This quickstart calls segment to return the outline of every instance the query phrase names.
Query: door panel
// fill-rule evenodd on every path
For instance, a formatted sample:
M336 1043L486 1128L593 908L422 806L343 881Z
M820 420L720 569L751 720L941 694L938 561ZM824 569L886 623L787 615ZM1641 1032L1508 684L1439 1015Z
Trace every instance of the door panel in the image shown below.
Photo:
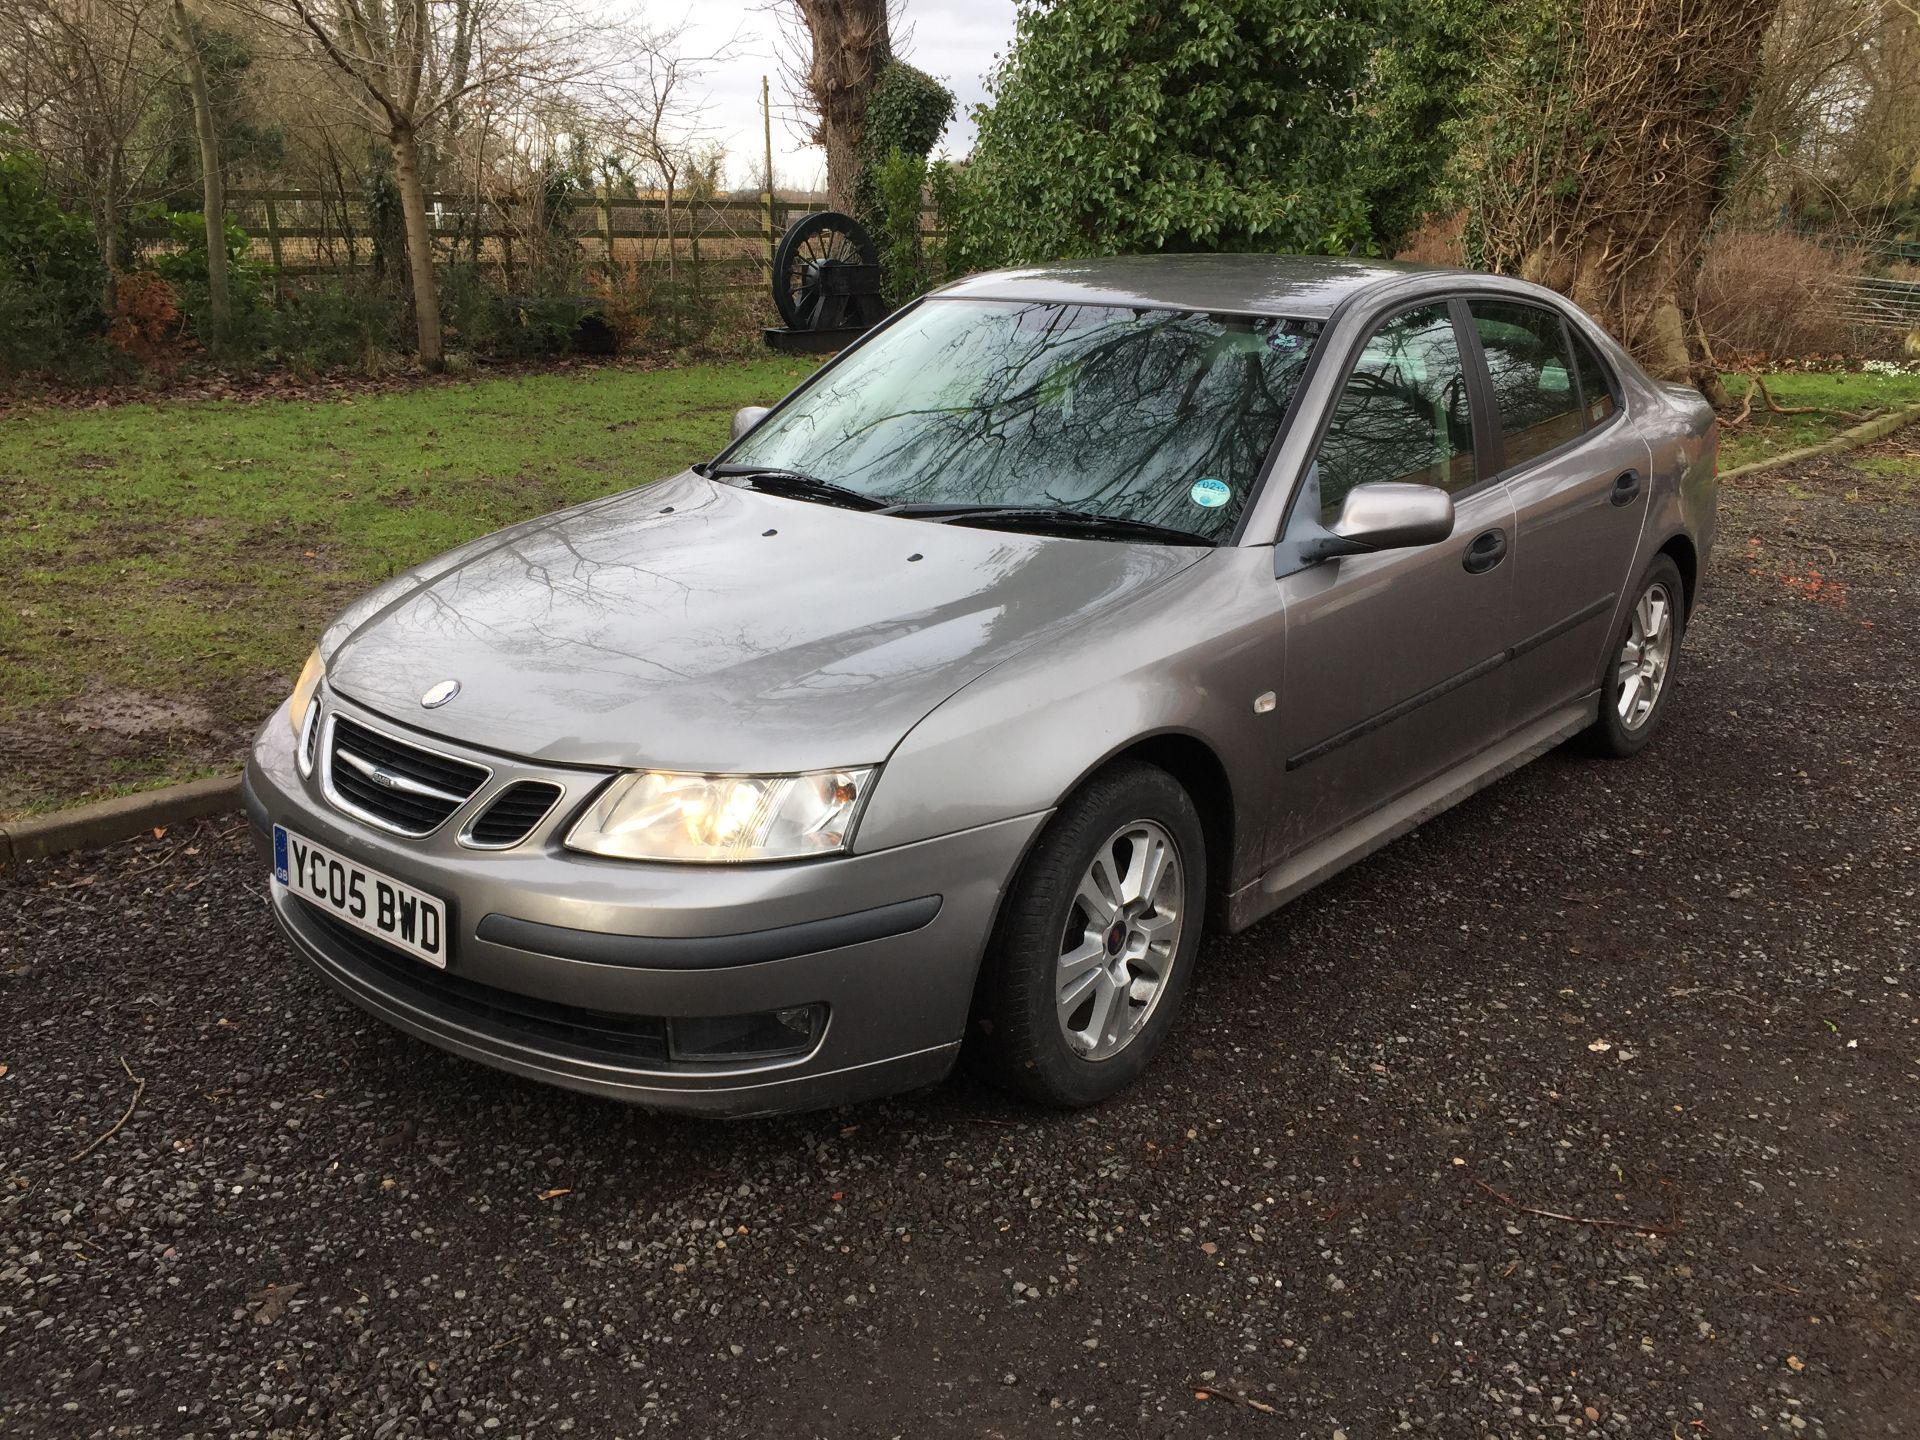
M1387 802L1494 741L1510 727L1509 666L1503 663L1512 625L1516 553L1480 574L1467 570L1467 549L1477 537L1495 529L1514 534L1515 514L1506 488L1496 484L1457 500L1455 528L1450 540L1430 547L1343 558L1308 567L1281 580L1287 629L1281 733L1285 767L1271 859L1277 860Z
M1515 504L1517 552L1513 582L1521 632L1516 641L1511 682L1516 725L1592 690L1648 508L1651 455L1631 420L1618 413L1613 382L1590 347L1558 312L1542 306L1475 299L1470 304L1475 342L1482 352L1501 435L1503 474Z
M1467 368L1463 310L1442 299L1422 302L1380 322L1353 360L1290 515L1286 541L1306 541L1336 520L1344 497L1357 485L1386 481L1435 485L1455 496L1456 516L1451 538L1437 545L1325 560L1300 567L1278 580L1286 628L1286 655L1279 730L1283 771L1268 858L1276 861L1402 794L1498 738L1509 724L1505 652L1511 641L1516 545L1514 510L1504 485L1484 481L1491 469Z
M1624 418L1569 451L1510 478L1519 536L1514 579L1516 602L1527 623L1512 668L1516 724L1591 692L1599 678L1605 645L1613 627L1648 508L1650 457L1648 445ZM1618 484L1630 472L1636 473L1638 488L1625 504L1615 504Z

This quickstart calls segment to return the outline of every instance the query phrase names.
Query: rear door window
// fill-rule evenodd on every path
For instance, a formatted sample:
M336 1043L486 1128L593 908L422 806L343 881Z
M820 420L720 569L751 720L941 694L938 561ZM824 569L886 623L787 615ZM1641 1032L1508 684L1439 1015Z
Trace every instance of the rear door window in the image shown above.
M1558 313L1534 306L1475 300L1469 306L1486 363L1502 432L1506 467L1519 467L1577 438L1585 427L1565 328Z
M1455 493L1471 486L1476 478L1470 399L1465 370L1448 302L1439 301L1394 317L1373 333L1347 379L1321 442L1315 465L1323 524L1336 520L1348 492L1359 484L1393 481L1433 485Z

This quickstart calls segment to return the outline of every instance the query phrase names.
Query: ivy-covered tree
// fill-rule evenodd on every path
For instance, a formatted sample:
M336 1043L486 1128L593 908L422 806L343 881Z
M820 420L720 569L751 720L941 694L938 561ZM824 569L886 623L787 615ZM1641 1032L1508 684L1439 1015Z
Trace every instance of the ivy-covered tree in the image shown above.
M928 182L928 157L955 111L954 94L936 78L897 58L886 62L868 104L854 195L854 214L874 236L880 252L884 294L896 306L924 293L931 282L920 233L923 192Z
M874 171L896 153L924 163L956 110L954 93L933 76L895 57L885 62L868 103L859 155L859 169L854 188L854 214L865 222L875 215Z
M1169 249L1343 252L1375 244L1375 216L1355 141L1365 123L1365 91L1390 7L1379 0L1194 0L1172 7L1154 0L1022 0L1013 47L989 85L992 101L977 112L978 142L959 183L951 259L969 268L1015 261Z
M1480 89L1474 140L1461 157L1470 175L1468 245L1474 263L1536 280L1566 294L1598 319L1659 378L1692 383L1717 404L1727 400L1695 318L1695 289L1703 243L1734 167L1747 99L1760 70L1764 44L1780 0L1726 0L1704 7L1681 0L1508 0L1509 13Z

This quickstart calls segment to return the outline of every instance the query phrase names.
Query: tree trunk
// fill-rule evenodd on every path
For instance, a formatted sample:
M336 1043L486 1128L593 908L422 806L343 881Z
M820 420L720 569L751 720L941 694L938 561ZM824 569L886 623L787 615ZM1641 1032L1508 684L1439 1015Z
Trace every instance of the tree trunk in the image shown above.
M677 284L676 233L674 206L675 192L674 182L670 174L663 188L664 204L664 219L666 234L666 251L669 286Z
M188 74L203 180L203 213L206 232L210 322L216 346L224 343L229 333L231 314L224 223L224 184L203 57L193 23L182 0L173 0L174 17L180 33Z
M1708 12L1678 0L1580 0L1580 25L1557 73L1565 75L1565 97L1523 94L1517 114L1530 120L1537 140L1488 185L1478 206L1487 264L1559 290L1589 312L1659 379L1693 384L1716 402L1726 397L1695 316L1696 284L1701 255L1721 195L1744 101L1759 71L1764 40L1781 0L1723 0ZM1578 123L1542 123L1540 116L1571 114ZM1557 177L1547 190L1540 176Z
M859 151L864 135L867 105L891 48L887 0L792 0L806 24L812 43L812 60L805 79L808 97L817 119L814 137L826 150L828 202L835 209L851 212L859 169Z
M395 163L395 178L401 204L415 316L419 360L424 369L434 373L444 368L441 325L432 250L432 241L420 168L417 136L409 129L395 128L389 135Z
M117 283L121 268L120 238L121 202L124 169L119 149L114 147L108 159L106 190L100 201L96 218L96 233L105 271L102 300L104 313L110 320L117 314Z

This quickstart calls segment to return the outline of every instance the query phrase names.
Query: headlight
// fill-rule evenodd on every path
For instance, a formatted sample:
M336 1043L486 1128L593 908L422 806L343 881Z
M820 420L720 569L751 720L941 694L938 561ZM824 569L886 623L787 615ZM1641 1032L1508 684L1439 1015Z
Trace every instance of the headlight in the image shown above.
M572 849L622 859L706 863L735 863L806 858L845 850L874 771L871 767L783 776L724 776L642 771L623 775L607 787L570 830L565 843Z
M307 659L301 671L288 703L289 719L296 738L301 735L315 692L324 675L324 666L317 648Z

